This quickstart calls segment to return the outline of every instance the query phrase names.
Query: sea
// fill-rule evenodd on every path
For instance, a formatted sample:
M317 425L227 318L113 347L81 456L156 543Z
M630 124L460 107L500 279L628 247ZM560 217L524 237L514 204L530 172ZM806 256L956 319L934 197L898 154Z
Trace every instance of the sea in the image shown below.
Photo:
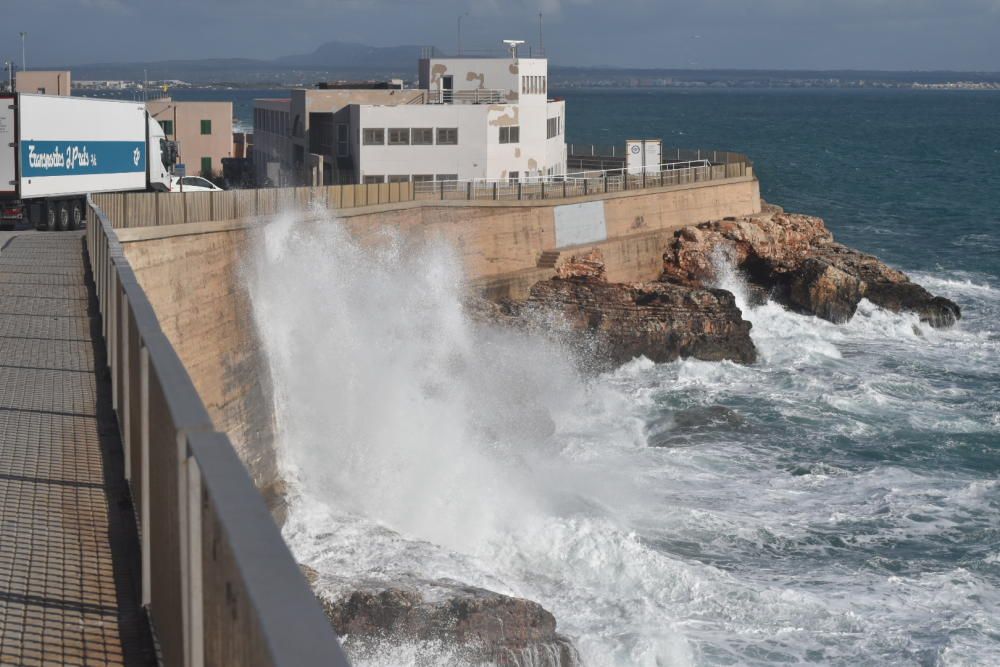
M964 318L951 329L933 329L912 315L887 312L865 301L846 325L791 313L774 303L750 305L738 271L723 271L719 286L735 292L761 357L753 366L685 360L659 365L640 357L611 372L587 372L572 349L545 335L488 328L465 317L454 249L392 238L375 250L358 246L332 215L327 226L305 225L293 212L267 227L243 267L274 383L281 458L293 495L285 536L298 559L319 571L330 588L348 590L359 581L414 583L444 579L536 600L552 613L587 665L1000 665L1000 92L849 90L633 90L554 90L566 100L568 141L618 145L628 138L659 137L670 147L734 150L750 155L766 201L823 218L839 241L877 255L933 292L958 302ZM452 646L387 638L352 654L358 665L450 665L462 661Z

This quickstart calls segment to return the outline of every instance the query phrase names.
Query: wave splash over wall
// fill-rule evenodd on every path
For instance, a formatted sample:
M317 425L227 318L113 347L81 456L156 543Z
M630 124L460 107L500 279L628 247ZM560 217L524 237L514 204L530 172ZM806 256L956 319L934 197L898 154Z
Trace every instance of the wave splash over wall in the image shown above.
M595 398L570 356L549 339L472 324L463 312L460 264L448 247L433 243L411 243L389 235L372 247L359 246L338 221L304 222L289 214L263 228L246 273L257 325L269 362L274 389L280 463L293 491L287 533L298 557L349 587L354 579L449 579L539 601L557 616L562 632L574 626L553 597L564 585L575 558L588 569L577 574L584 589L606 588L604 566L632 567L630 550L643 550L633 535L619 525L609 508L628 487L617 474L579 465L563 455L555 432L595 411ZM396 647L384 655L386 665L410 650ZM606 592L591 589L579 602ZM623 439L635 445L627 423Z
M930 330L911 316L893 315L864 302L853 320L842 326L790 313L775 304L749 305L738 275L720 271L721 286L737 294L762 357L755 366L689 361L656 365L641 359L598 377L582 377L570 352L547 338L474 324L463 311L460 265L448 247L386 235L379 243L359 245L338 220L286 215L262 228L244 270L273 383L280 463L290 488L290 513L284 532L297 558L319 572L322 589L337 596L364 582L458 582L536 601L553 613L588 665L766 664L784 660L842 663L953 662L995 656L996 618L975 611L1000 602L996 552L979 544L997 511L995 471L979 451L994 451L998 427L995 391L973 391L963 378L995 375L996 340L973 315L955 330ZM455 646L390 638L351 657L361 665L459 664ZM964 298L978 299L971 311L998 313L995 289L956 286ZM956 544L975 556L961 563L949 561ZM964 440L947 435L962 423Z

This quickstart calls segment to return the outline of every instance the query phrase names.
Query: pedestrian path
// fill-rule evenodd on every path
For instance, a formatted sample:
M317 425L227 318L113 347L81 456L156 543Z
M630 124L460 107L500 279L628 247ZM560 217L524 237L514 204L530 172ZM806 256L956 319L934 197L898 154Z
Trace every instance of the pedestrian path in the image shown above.
M26 233L10 239L0 252L0 665L155 665L155 655L144 611L138 604L140 575L135 522L122 473L122 453L114 418L93 289L87 277L82 233Z

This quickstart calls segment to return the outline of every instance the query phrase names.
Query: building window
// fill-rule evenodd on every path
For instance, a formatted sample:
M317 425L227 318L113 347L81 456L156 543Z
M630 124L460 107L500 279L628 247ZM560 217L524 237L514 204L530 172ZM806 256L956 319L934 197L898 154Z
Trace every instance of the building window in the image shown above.
M434 175L430 174L416 174L411 177L414 183L430 182L434 181Z
M201 174L204 176L210 176L212 173L212 157L201 157Z
M410 132L408 128L390 128L388 131L388 145L409 145L410 141Z
M437 145L458 145L458 128L437 128Z
M337 157L346 157L350 155L349 128L347 124L337 124Z
M511 171L509 174L509 183L517 183L520 179L520 175L519 171Z
M433 128L411 128L411 141L412 145L433 145Z
M384 176L380 175L366 175L363 180L364 184L379 184L384 183Z
M364 145L384 145L385 141L385 130L382 128L367 128L363 130L363 141Z
M435 179L440 182L443 181L457 181L458 179L457 174L438 174Z
M388 175L388 183L404 183L409 182L410 178L409 175Z
M212 135L212 121L203 119L200 123L200 133L203 135Z
M159 121L163 131L165 135L173 135L174 131L173 120L163 120Z
M510 126L508 127L503 127L499 128L499 143L504 144L519 143L519 126Z
M551 139L561 134L561 128L560 117L547 118L547 138Z

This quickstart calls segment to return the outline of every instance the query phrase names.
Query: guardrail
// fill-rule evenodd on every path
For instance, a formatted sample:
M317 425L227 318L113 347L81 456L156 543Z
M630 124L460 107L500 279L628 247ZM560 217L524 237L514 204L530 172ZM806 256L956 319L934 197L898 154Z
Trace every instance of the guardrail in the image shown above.
M102 318L102 330L112 382L112 399L124 450L125 472L136 510L141 546L141 604L147 608L164 664L169 667L201 667L205 665L256 665L282 667L349 665L330 624L306 582L226 434L215 432L208 414L176 352L161 329L155 313L124 254L111 223L92 199L88 199L86 245Z
M655 188L660 188L743 177L753 174L752 169L746 162L716 165L704 160L683 163L665 163L658 168L602 170L570 173L564 176L552 176L511 181L500 180L426 181L414 183L414 200L502 201L541 200L588 196Z
M374 184L234 190L214 192L162 193L104 193L92 195L93 201L105 214L115 228L182 224L192 222L205 222L276 214L289 208L304 208L314 204L337 209L410 201L413 197L411 183L383 183Z
M507 101L508 92L504 90L493 89L451 90L436 89L426 91L425 104L499 104Z

